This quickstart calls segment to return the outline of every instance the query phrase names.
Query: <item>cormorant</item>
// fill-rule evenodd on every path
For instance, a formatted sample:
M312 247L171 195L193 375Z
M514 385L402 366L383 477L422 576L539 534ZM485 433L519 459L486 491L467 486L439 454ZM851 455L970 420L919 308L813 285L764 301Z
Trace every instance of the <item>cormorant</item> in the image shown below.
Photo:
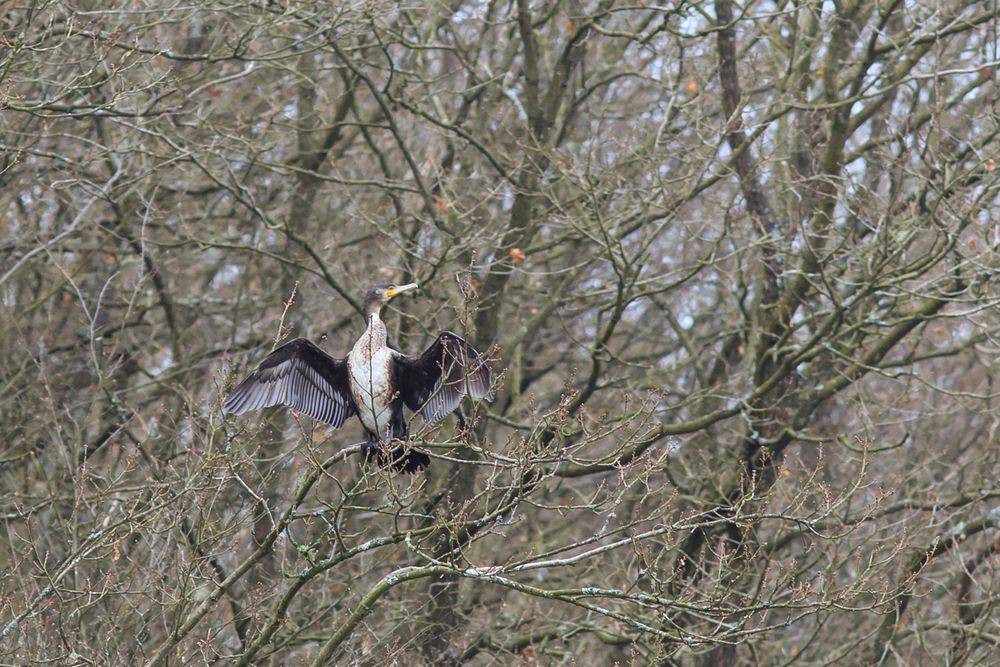
M398 295L417 288L415 283L401 285L386 283L371 287L364 300L363 312L368 327L345 358L333 358L307 339L297 338L276 349L226 397L223 410L237 415L252 410L283 404L337 428L353 415L358 415L369 438L362 447L366 460L404 472L413 472L429 465L430 460L426 453L398 446L390 452L387 446L391 441L406 438L407 432L402 406L419 413L428 424L436 424L453 411L464 395L491 400L492 376L485 358L456 333L444 332L419 356L407 356L387 346L387 330L380 316L382 307Z

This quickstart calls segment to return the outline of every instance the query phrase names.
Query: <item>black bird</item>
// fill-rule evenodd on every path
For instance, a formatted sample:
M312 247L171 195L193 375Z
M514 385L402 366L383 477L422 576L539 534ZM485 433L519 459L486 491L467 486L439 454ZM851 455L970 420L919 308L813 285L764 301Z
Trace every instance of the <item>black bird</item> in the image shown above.
M364 459L405 472L413 472L429 465L430 460L426 453L398 446L389 452L389 442L406 438L407 432L402 406L419 413L428 424L435 424L454 411L464 395L491 400L492 375L485 358L461 337L445 331L420 356L407 356L387 346L387 330L380 316L382 307L398 295L417 288L416 284L399 285L387 283L371 288L364 299L363 312L368 327L345 358L333 358L307 339L296 338L275 350L227 396L223 406L224 411L239 414L252 410L283 404L337 428L353 415L357 415L369 436L363 447Z

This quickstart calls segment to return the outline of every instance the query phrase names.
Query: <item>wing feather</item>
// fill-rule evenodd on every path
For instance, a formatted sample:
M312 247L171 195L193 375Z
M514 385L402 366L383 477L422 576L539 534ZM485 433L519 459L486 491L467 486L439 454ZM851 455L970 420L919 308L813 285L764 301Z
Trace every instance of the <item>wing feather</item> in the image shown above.
M346 361L332 357L308 340L298 337L274 351L245 379L229 393L223 405L224 411L240 415L248 411L283 404L335 427L340 426L356 412L348 383Z
M407 407L414 411L418 411L427 422L433 425L439 422L456 409L464 395L491 401L493 378L486 358L477 351L461 337L451 332L442 332L425 352L418 356L394 355L394 381Z

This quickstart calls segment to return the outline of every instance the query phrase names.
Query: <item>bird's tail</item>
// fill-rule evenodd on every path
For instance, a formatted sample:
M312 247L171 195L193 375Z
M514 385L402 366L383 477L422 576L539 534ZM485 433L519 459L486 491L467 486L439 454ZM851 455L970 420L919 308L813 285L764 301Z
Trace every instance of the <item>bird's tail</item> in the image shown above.
M426 453L403 445L399 445L389 451L384 444L374 441L368 441L361 447L366 462L373 463L381 467L404 473L410 474L426 468L430 465L430 458Z

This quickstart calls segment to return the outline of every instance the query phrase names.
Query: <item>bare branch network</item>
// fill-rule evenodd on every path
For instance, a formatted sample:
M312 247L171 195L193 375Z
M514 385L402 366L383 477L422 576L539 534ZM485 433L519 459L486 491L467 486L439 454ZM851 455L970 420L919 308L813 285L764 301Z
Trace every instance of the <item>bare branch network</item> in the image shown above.
M1000 178L1000 19L995 1L937 0L582 2L123 2L0 0L0 496L0 661L5 664L138 665L859 665L994 665L1000 641L1000 415L998 409ZM405 476L362 463L362 428L353 420L337 431L282 407L233 418L220 410L226 392L277 345L299 335L343 357L363 330L362 297L373 283L420 283L417 295L382 312L391 341L409 355L425 350L440 330L453 330L491 358L496 401L463 401L459 414L433 426L407 412L409 443L432 458L428 470Z

